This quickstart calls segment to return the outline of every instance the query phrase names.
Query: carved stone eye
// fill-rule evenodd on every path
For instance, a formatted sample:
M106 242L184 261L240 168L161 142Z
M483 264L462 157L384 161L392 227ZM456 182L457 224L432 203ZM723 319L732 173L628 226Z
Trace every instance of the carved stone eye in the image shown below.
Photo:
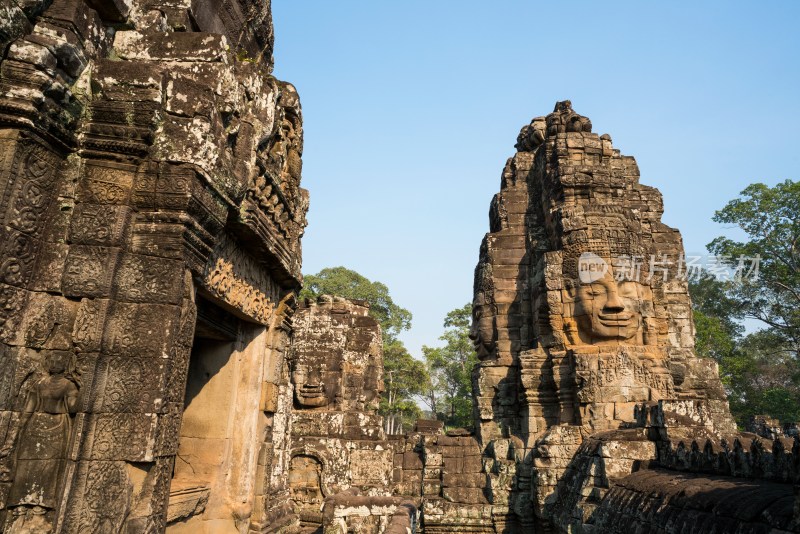
M606 291L605 287L592 285L589 290L588 293L593 296L599 296L603 295L607 292Z

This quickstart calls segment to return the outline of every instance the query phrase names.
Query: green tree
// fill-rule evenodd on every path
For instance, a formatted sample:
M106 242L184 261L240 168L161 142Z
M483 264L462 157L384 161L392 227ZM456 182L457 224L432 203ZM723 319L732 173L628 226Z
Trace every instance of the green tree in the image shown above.
M800 250L800 184L785 180L772 188L760 183L749 185L739 197L727 203L713 218L717 222L738 227L747 238L740 241L720 236L708 245L709 251L735 274L742 275L731 280L720 281L705 275L690 285L697 334L696 343L698 355L711 357L719 362L721 377L728 392L732 412L741 425L753 415L769 415L785 422L800 420ZM745 335L741 319L756 319L764 325L763 329Z
M740 197L731 201L722 209L716 212L713 220L719 223L736 225L747 235L747 241L736 241L726 237L718 237L708 245L709 250L720 260L732 268L737 268L740 263L752 265L750 258L758 258L758 276L744 276L741 283L733 285L728 293L741 309L746 317L757 319L766 325L774 334L783 338L785 348L795 351L795 357L800 356L800 278L800 198L800 184L788 180L773 187L760 183L750 185L742 192Z
M786 348L784 337L768 328L750 334L744 337L733 354L723 365L726 375L730 376L731 390L730 400L732 410L743 423L754 415L768 415L784 422L800 421L800 371L794 351Z
M690 282L689 286L693 304L693 311L696 330L696 350L699 356L712 358L719 362L721 379L727 391L732 413L742 427L754 415L768 415L784 421L795 421L799 415L796 361L790 352L782 348L783 338L766 329L744 335L744 330L738 319L742 316L737 303L728 296L736 290L730 282L720 281L704 272L697 281Z
M370 306L369 314L377 320L381 326L384 340L387 344L396 340L399 333L410 328L412 317L411 312L395 304L390 295L387 286L380 282L373 282L355 271L342 267L323 268L318 274L304 276L304 286L300 293L300 298L313 298L325 294L366 301Z
M428 372L424 363L412 357L400 341L393 341L384 347L384 392L380 406L380 413L384 416L385 430L388 434L398 434L411 427L416 420L421 417L422 413L414 398L425 393L429 379Z
M469 335L470 323L472 315L472 305L468 304L448 313L444 321L445 332L439 339L444 342L444 346L438 347L423 346L422 350L427 364L430 377L427 393L423 396L423 400L435 414L449 426L468 427L472 426L472 398L471 373L478 359Z
M694 321L696 330L695 345L698 356L713 358L719 365L721 379L726 389L734 417L743 425L748 417L744 409L754 392L747 386L755 367L750 355L739 350L742 341L743 327L739 321L741 314L737 312L738 306L728 297L729 283L718 280L703 270L697 279L689 282L689 289L692 300Z
M689 282L689 289L692 301L694 319L696 330L696 350L699 356L712 358L722 365L725 358L730 356L735 349L744 329L740 321L743 315L737 302L727 296L731 283L721 281L705 271L701 271L700 276Z

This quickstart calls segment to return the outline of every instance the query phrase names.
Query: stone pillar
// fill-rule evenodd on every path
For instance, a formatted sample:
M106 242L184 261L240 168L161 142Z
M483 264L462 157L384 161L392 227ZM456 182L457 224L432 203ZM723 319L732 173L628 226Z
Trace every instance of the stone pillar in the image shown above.
M383 385L383 357L380 327L375 319L369 316L367 303L324 295L315 300L307 299L299 306L293 321L294 333L289 356L294 409L291 418L292 457L290 467L290 489L295 509L299 514L304 527L315 528L322 525L322 502L346 491L350 495L388 496L392 494L395 448L404 446L402 441L388 442L383 427L383 418L377 412Z

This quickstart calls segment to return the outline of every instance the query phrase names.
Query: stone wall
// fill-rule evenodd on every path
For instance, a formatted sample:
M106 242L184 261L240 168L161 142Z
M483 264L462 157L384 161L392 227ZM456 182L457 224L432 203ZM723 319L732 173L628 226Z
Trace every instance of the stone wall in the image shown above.
M443 435L441 425L423 421L418 423L418 429L403 436L384 436L383 418L376 412L383 381L382 348L379 327L364 304L337 297L324 296L301 303L293 319L294 332L289 356L294 390L294 408L291 427L292 455L290 482L295 508L304 532L314 532L322 526L325 531L339 532L346 528L358 532L389 532L398 512L403 518L413 517L405 528L420 528L426 532L501 532L505 527L507 506L497 515L489 499L491 493L498 500L509 495L514 462L508 441L498 440L491 457L485 457L478 440L467 432L458 430ZM414 514L407 513L405 505L413 506Z
M287 433L291 394L283 356L289 337L294 294L300 285L300 244L309 197L301 188L302 118L295 88L271 77L272 31L269 6L243 1L168 3L56 0L4 5L0 25L0 347L0 464L0 528L17 531L96 532L155 532L170 529L261 531L288 513ZM220 426L204 428L200 409L224 383L232 392L218 413ZM222 456L202 458L192 440L215 445ZM174 459L184 451L193 476L183 477ZM211 364L217 373L206 381L201 371Z
M476 439L468 435L447 435L443 436L421 436L421 446L423 469L422 492L423 500L422 511L423 524L425 533L468 532L494 532L492 520L492 507L486 495L486 483L487 479L484 469L481 449Z
M635 472L614 486L595 515L594 526L598 532L621 533L641 531L655 533L678 532L703 532L780 533L797 532L799 526L793 519L794 497L791 486L696 474L679 473L657 469Z
M398 497L367 497L351 495L346 492L327 498L323 510L323 534L411 534L416 531L416 526L418 522L416 505L411 501Z
M595 473L606 473L606 481L594 481L595 502L582 506L582 518L572 509L573 522L585 530L608 532L643 530L650 532L686 531L691 532L798 532L800 525L795 509L796 491L800 477L800 445L796 440L780 437L771 440L747 433L723 436L714 430L710 411L703 401L661 402L654 406L642 406L637 423L641 429L616 431L617 435L592 437L587 442L605 441L603 445L580 457L585 464L591 457ZM586 485L591 479L576 469L571 482ZM631 447L635 442L629 437L620 442L623 433L639 435L638 447ZM633 459L633 468L624 465L625 457ZM567 506L562 506L562 514L570 513Z

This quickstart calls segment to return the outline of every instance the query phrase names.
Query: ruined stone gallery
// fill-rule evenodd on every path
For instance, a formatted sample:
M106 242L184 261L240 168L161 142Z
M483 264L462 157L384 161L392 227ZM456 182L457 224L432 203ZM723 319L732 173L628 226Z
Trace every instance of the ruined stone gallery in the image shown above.
M330 295L301 301L301 250L310 194L301 187L303 131L299 96L292 85L272 77L273 33L269 2L201 0L165 2L102 0L34 0L0 3L0 456L0 531L7 533L333 533L800 532L800 444L776 433L770 439L736 431L715 364L694 353L694 327L686 284L669 269L644 265L634 278L623 258L655 256L674 266L684 251L679 232L661 223L662 203L658 190L639 183L639 168L565 101L523 128L502 175L475 272L472 336L481 362L473 370L474 431L442 431L441 425L421 420L412 433L387 436L377 408L384 385L381 330L365 304Z

